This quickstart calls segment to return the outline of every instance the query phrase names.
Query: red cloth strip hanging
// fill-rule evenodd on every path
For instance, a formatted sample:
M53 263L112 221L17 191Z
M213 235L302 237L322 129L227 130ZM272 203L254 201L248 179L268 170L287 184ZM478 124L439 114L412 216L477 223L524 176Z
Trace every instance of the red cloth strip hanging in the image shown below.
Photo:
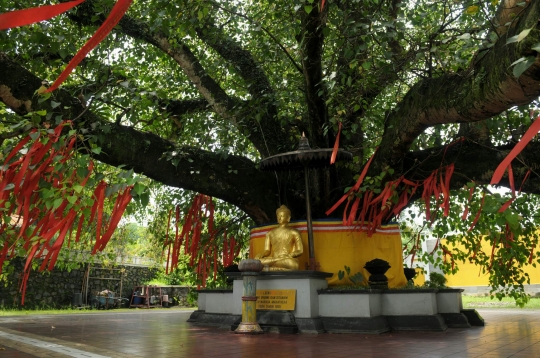
M500 213L502 213L508 209L508 207L512 204L515 199L515 196L504 203L498 211Z
M505 202L497 212L501 213L508 209L508 208L516 198L515 194L515 190L514 177L511 162L508 166L507 171L508 169L508 175L510 186L512 193L512 198Z
M474 186L469 189L469 195L468 199L467 204L465 207L465 208L464 212L462 216L462 220L465 220L469 211L469 207L475 188Z
M236 247L236 242L233 236L232 235L229 239L230 244L229 247L229 252L228 256L229 260L229 265L231 265L233 263L234 259L234 255Z
M83 60L85 56L101 42L119 22L131 4L133 0L118 0L114 6L105 22L100 26L96 32L76 54L50 88L46 89L46 93L51 92L58 88L63 81L70 75L72 70Z
M31 140L31 136L29 134L28 136L21 140L13 149L8 156L4 162L5 164L9 164L9 161L21 150L23 146ZM36 132L37 131L33 130L29 133L32 134Z
M424 199L426 210L426 220L430 220L431 215L430 208L430 199L431 195L434 190L434 184L436 187L436 174L438 170L435 170L424 181L424 189L422 195L422 199Z
M510 187L512 192L512 196L515 197L515 188L514 177L511 163L509 163L508 168L508 174Z
M518 194L521 194L522 189L524 184L530 175L531 173L531 169L529 169L526 174L521 184L519 189Z
M540 117L538 117L528 129L520 140L507 156L499 165L496 169L490 183L492 185L498 184L502 178L506 169L514 158L518 155L540 130Z
M348 199L343 212L343 216L342 221L344 225L346 224L347 220L347 213L349 206L352 201L353 197L351 194Z
M331 214L334 211L342 204L344 200L348 198L349 194L352 192L357 192L365 177L372 161L378 149L378 146L375 150L375 151L368 161L364 167L362 172L355 185L331 208L325 212L327 216Z
M85 1L86 0L77 0L69 2L53 5L47 5L28 9L18 10L0 14L0 30L5 30L11 28L27 25L42 21L47 20L67 11Z
M333 149L332 154L330 159L330 163L331 165L335 163L337 157L337 153L339 148L340 136L342 128L342 122L339 122L338 125L338 133L337 133ZM322 5L321 8L321 10L323 5L324 7L324 0Z
M109 220L107 229L104 235L101 237L98 250L103 251L108 243L120 221L123 214L127 206L130 202L132 198L131 194L131 190L133 186L128 186L122 194L118 194L114 207Z
M356 218L356 214L360 203L361 198L359 197L357 197L354 201L354 202L351 208L350 214L347 219L346 222L344 220L344 225L350 226L351 225L352 225ZM348 200L347 205L348 206L350 202L350 200ZM345 214L346 210L345 212L344 210L344 216ZM363 194L366 195L366 194L367 193Z
M468 230L468 231L472 231L472 230L475 226L479 219L483 208L485 197L485 192L483 192L482 198L481 202L480 207L475 217L475 218L472 223Z
M444 192L444 199L443 203L444 211L444 215L446 218L449 214L450 204L450 181L453 174L455 166L453 162L452 164L448 165L446 169L445 175L445 179L444 183L441 182L442 187Z

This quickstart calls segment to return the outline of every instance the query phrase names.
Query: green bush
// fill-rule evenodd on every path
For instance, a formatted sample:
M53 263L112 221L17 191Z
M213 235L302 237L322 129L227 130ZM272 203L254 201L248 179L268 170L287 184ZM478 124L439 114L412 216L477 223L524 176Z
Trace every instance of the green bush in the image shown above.
M431 272L429 276L429 280L425 282L424 286L430 288L447 288L446 284L447 280L444 275L441 274L436 272Z

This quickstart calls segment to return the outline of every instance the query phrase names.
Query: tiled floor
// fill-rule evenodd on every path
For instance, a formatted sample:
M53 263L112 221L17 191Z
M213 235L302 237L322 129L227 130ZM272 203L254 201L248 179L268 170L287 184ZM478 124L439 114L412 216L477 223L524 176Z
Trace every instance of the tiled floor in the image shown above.
M486 321L486 326L466 329L449 329L444 332L396 332L379 335L349 334L289 335L273 333L254 336L237 335L228 331L214 328L194 326L186 322L191 312L164 309L160 310L141 310L125 313L106 312L102 314L8 317L0 318L0 357L97 357L285 357L418 357L427 358L450 357L514 357L525 358L540 357L540 311L512 309L478 310ZM75 353L64 354L52 351L54 347L70 350ZM17 342L10 334L18 335Z

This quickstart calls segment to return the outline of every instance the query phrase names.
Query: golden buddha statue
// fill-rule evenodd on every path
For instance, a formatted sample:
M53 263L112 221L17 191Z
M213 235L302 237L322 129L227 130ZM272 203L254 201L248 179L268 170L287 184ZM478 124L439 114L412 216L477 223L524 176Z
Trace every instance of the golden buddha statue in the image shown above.
M283 204L281 207L276 210L277 221L279 225L277 228L273 229L266 234L264 249L262 253L256 255L254 258L260 260L264 267L264 270L275 271L283 271L298 270L299 264L296 258L303 254L303 246L301 237L299 231L288 226L291 216L290 210Z

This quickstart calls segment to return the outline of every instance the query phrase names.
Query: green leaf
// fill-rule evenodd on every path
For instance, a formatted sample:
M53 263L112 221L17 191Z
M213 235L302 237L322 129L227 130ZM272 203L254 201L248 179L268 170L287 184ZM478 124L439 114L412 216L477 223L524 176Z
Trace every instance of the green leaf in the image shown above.
M68 51L64 49L60 49L58 52L58 53L61 57L62 59L66 59L64 58L68 55Z
M53 205L53 210L57 209L61 204L62 204L63 200L62 198L58 198L54 200Z
M533 28L522 30L518 36L517 41L518 42L519 42L523 40L523 39L527 37L530 32L534 27Z
M465 11L466 14L470 15L474 15L478 13L479 11L479 6L475 5L471 5L473 6L469 6Z
M523 58L523 61L516 61L517 63L513 69L513 75L517 78L519 78L529 67L535 63L535 57L533 56L529 56L531 57Z
M509 38L508 39L506 43L507 45L513 43L522 41L523 39L527 37L530 32L530 31L535 27L528 29L526 29L520 32L520 34L513 36Z
M57 107L61 104L60 102L56 102L53 100L51 100L51 106L53 109Z
M140 194L140 200L143 207L146 207L149 203L149 198L150 200L149 193L147 192Z
M74 191L78 193L82 193L80 192L84 189L83 188L81 185L77 184L76 183L73 187Z
M360 284L363 280L364 279L362 274L359 272L358 272L352 276L349 277L349 279L352 283L356 285Z
M305 12L308 14L310 14L313 9L313 6L309 5L305 5L304 8Z
M14 183L10 183L6 185L4 189L4 191L13 189L15 187Z
M40 94L40 98L38 99L38 103L42 103L49 99L51 97L52 93L48 92L46 93L42 93Z
M536 43L535 45L531 47L531 49L537 52L540 52L540 43Z
M83 167L79 167L78 169L77 167L77 176L81 178L85 178L88 174L89 173L88 169Z
M507 45L513 43L517 42L518 36L519 35L514 35L516 36L513 36L507 39L506 43Z
M75 195L67 197L68 202L72 204L75 204L78 198L76 197L78 196L73 196Z
M101 152L101 147L96 147L91 150L91 151L96 154L100 154Z
M134 186L134 190L137 195L139 195L143 194L146 189L146 186L140 183L136 183Z

